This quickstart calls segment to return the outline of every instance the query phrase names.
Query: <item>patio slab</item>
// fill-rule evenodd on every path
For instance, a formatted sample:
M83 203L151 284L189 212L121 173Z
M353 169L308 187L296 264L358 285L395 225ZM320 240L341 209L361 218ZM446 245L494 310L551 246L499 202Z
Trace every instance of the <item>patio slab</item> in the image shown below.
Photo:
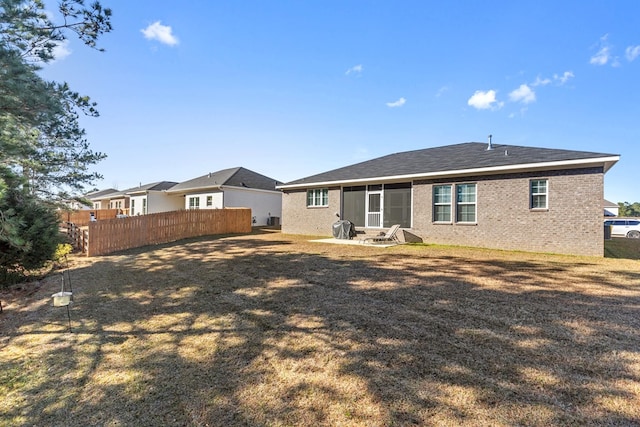
M359 245L375 247L390 247L398 245L400 243L373 243L365 244L363 240L355 239L344 239L328 238L320 239L310 240L310 242L321 243L335 244L348 245Z

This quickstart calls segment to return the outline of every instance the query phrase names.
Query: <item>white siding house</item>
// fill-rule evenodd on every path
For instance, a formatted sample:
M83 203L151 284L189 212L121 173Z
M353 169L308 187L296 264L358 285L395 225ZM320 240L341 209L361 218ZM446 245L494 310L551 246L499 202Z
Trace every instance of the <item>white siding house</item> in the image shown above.
M183 209L183 201L181 197L168 194L165 190L176 185L177 182L163 181L144 185L125 190L125 194L129 197L129 215L133 216L154 213L173 211Z
M85 195L85 198L92 202L92 209L112 209L114 201L119 200L117 201L125 200L123 194L124 193L112 188L102 190L89 193ZM121 209L124 207L120 207Z
M282 193L263 190L251 190L244 188L224 188L224 205L227 207L248 207L252 209L252 216L255 220L255 225L263 225L267 224L270 218L275 217L280 218L282 209Z
M253 224L258 226L271 224L274 217L280 218L282 210L282 193L275 188L280 182L247 169L241 167L237 167L212 173L180 183L165 191L169 194L183 198L183 209L219 209L229 207L241 207L250 208L252 212Z
M619 212L619 208L618 204L609 201L605 199L604 202L604 216L609 217L614 216L618 216Z

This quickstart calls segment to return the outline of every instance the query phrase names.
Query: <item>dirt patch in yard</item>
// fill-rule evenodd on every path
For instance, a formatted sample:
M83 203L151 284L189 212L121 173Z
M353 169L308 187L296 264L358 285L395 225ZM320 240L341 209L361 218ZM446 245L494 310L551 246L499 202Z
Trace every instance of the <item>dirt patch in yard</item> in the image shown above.
M270 232L241 236L197 239L97 258L73 258L71 272L74 300L71 310L72 333L67 332L67 310L51 307L50 295L60 290L60 276L50 276L25 294L4 294L0 331L0 425L244 425L267 426L304 425L358 426L421 425L640 425L640 264L634 260L544 255L422 245L385 248L308 243L308 238Z

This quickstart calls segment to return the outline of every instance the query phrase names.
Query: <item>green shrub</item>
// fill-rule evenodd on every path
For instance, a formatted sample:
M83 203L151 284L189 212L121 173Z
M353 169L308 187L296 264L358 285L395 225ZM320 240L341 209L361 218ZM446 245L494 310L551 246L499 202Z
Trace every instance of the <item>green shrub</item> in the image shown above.
M38 270L54 259L58 246L62 242L59 231L57 212L54 208L34 198L26 197L18 192L6 192L0 200L0 211L3 215L0 233L0 280L15 282L15 275L24 275L27 271Z

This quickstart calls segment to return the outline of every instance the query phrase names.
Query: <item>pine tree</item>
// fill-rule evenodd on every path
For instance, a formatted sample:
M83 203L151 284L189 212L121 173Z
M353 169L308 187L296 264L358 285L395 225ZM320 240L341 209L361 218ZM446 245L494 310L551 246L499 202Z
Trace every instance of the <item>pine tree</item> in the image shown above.
M79 114L99 116L94 104L89 98L72 91L66 83L45 81L38 73L40 66L54 59L54 49L67 38L68 33L75 34L89 47L97 49L97 38L112 29L110 24L111 10L102 8L98 1L86 7L83 0L61 0L58 8L62 24L55 24L46 12L44 4L41 0L0 0L0 269L38 268L52 257L57 243L57 218L54 209L63 202L80 196L86 186L92 184L100 175L90 170L91 166L103 159L105 155L91 150L79 122Z

